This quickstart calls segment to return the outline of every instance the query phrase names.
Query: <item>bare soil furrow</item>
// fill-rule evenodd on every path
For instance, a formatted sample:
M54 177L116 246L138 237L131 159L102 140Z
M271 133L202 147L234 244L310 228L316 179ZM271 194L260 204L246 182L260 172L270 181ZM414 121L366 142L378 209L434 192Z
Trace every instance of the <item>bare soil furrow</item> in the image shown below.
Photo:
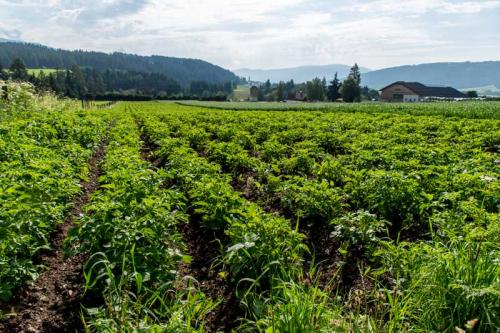
M230 276L228 272L222 273L213 267L214 261L221 253L220 246L220 242L225 239L225 235L212 233L202 229L196 221L191 221L191 223L180 225L179 228L184 240L188 246L188 250L192 260L190 264L181 263L179 269L181 280L191 277L195 279L197 287L208 296L215 300L222 300L218 307L210 313L205 324L209 332L230 332L234 326L237 318L241 318L243 314L239 307L239 303L236 297L235 288L230 282Z

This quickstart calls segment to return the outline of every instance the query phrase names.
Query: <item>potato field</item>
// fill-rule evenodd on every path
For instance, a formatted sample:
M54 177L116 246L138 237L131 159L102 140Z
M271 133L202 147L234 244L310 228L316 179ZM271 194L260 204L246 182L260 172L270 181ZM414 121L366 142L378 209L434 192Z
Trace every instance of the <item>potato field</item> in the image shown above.
M32 95L27 87L14 87L8 100L0 100L0 332L401 332L498 332L500 328L500 107L499 103L387 105L359 105L359 109L336 107L317 110L224 110L162 102L118 103L106 109L82 111L76 103Z

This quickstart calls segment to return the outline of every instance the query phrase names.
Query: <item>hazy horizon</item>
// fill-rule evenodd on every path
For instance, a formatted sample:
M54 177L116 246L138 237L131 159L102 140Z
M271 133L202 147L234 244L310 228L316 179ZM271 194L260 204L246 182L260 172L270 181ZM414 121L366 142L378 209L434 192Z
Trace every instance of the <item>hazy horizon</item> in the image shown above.
M474 1L439 0L411 0L403 2L393 0L355 1L347 4L341 1L279 0L263 4L248 0L237 0L228 4L220 0L212 0L199 3L193 0L147 1L121 0L88 1L50 0L22 0L10 1L0 0L0 38L15 39L66 49L81 49L108 52L118 51L143 55L159 55L202 59L232 70L243 68L256 69L275 69L317 65L343 64L350 65L356 62L362 66L375 70L388 67L435 62L494 61L494 55L500 54L500 0Z

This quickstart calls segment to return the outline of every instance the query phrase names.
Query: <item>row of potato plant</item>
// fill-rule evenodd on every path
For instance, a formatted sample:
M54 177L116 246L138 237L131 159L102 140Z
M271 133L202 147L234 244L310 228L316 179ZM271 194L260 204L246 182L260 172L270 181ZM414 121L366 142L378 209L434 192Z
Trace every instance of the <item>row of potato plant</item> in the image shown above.
M139 113L148 133L159 147L157 155L163 158L164 168L172 173L172 183L187 194L191 216L191 224L201 222L208 235L210 230L224 230L228 240L224 243L221 262L230 273L228 277L237 287L242 304L246 305L247 314L238 331L330 331L332 318L337 318L336 329L346 330L350 323L340 320L340 308L327 302L328 294L319 289L316 281L310 281L311 272L303 273L300 257L307 249L302 242L303 237L289 220L266 213L256 205L245 200L230 185L231 176L221 174L221 167L216 163L207 161L186 145L186 141L169 138L170 128L157 120L161 113L151 115L155 107L142 107L143 114Z
M161 170L153 171L148 162L142 159L140 133L127 105L121 104L111 111L115 122L109 133L109 141L102 167L102 175L99 179L100 187L93 195L91 201L86 207L87 212L70 238L79 251L92 254L85 268L85 277L87 298L104 297L104 305L97 304L86 309L85 321L87 330L94 332L132 332L141 331L204 332L203 320L216 304L190 284L185 290L177 287L179 276L179 263L183 261L189 262L185 245L177 229L178 224L187 222L184 196L178 191L164 187L168 175Z
M32 92L30 85L10 82L7 86L10 93L9 98L0 100L0 290L0 302L8 302L14 290L30 280L35 279L39 271L37 257L44 251L50 251L50 237L58 224L63 222L70 211L72 200L81 193L81 183L85 180L88 173L87 163L102 138L107 121L93 112L86 112L75 110L68 103L57 101L50 96L38 97Z
M238 330L245 331L307 331L328 330L334 313L340 319L338 307L325 306L328 295L317 288L317 284L304 282L305 275L302 269L302 257L307 248L303 243L303 236L291 224L289 220L264 212L261 208L245 199L230 185L231 177L222 173L218 164L208 161L187 145L189 142L170 137L170 128L158 120L159 114L151 114L155 107L145 107L137 113L141 118L148 133L159 146L158 156L163 158L164 169L171 173L173 184L187 195L188 203L191 213L191 223L201 223L201 227L207 230L223 230L228 239L220 240L223 244L220 262L229 273L227 278L231 279L231 284L236 286L241 303L246 306L247 313ZM339 321L339 329L344 324ZM317 312L318 308L327 310Z
M182 101L177 103L181 105L223 110L248 111L258 110L267 111L315 111L349 113L365 113L369 114L378 113L385 113L418 116L431 116L454 117L474 119L500 119L500 112L498 112L500 105L500 101L471 101L449 102L401 103L374 103L370 102L358 104L344 103L309 103L295 102L287 103L265 102L256 103L252 102L217 102L195 101Z

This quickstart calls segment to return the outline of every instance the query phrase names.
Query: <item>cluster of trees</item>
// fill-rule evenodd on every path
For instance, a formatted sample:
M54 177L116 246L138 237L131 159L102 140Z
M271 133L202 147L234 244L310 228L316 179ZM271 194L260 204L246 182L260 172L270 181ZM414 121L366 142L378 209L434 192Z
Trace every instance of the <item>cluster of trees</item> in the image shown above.
M195 81L190 83L189 88L189 94L198 98L199 99L209 99L213 97L226 97L232 94L235 87L236 87L236 83L231 82L227 82L222 84L211 84L204 81Z
M281 101L287 99L291 100L304 98L310 101L336 101L341 98L346 102L359 102L362 100L370 100L378 98L378 91L365 87L361 87L361 75L359 67L356 63L351 69L350 74L342 83L336 73L333 79L329 82L325 79L316 78L303 84L295 84L293 80L286 82L280 82L274 85L268 80L260 86L258 99L262 101ZM304 94L297 94L300 92Z
M477 98L479 97L477 91L473 90L469 90L471 91L467 91L466 94L467 98Z
M202 81L192 82L188 87L182 87L177 81L159 73L143 72L110 69L100 70L93 68L81 68L75 64L68 69L52 71L47 73L41 70L37 73L30 74L24 62L19 58L15 58L7 71L3 69L0 62L0 79L8 79L31 82L39 90L52 91L59 95L81 99L122 99L126 100L147 99L178 99L183 98L224 100L233 92L233 82L221 83L209 83Z
M142 56L117 52L110 54L89 51L77 50L71 51L52 48L37 44L10 42L0 44L0 60L4 65L11 64L17 56L23 60L28 68L70 68L75 64L83 68L93 68L99 71L113 70L146 73L158 73L170 78L175 78L184 88L194 81L206 81L212 84L221 84L232 81L238 83L239 78L230 71L202 60L155 56Z
M300 85L296 85L293 80L286 82L281 82L278 84L271 84L270 80L267 80L264 84L260 86L259 91L258 100L263 101L281 101L287 99L295 99L295 93L300 90Z

